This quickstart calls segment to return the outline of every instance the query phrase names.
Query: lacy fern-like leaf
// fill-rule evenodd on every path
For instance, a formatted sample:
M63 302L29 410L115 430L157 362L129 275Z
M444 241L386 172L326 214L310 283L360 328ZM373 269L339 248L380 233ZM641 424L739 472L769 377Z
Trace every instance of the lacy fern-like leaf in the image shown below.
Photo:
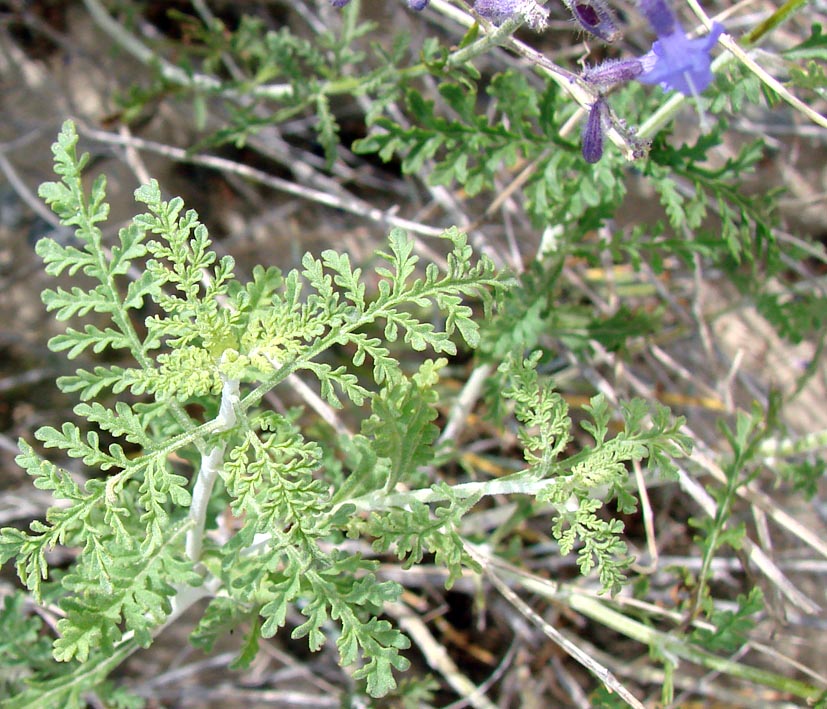
M372 399L372 416L363 423L362 432L365 436L373 437L373 446L378 456L390 459L390 468L385 490L392 491L399 481L413 482L413 476L419 468L432 462L434 457L433 445L440 431L432 424L438 413L434 406L439 396L432 388L438 378L438 370L448 363L443 359L435 363L428 361L411 380L397 376L383 388L379 395Z
M643 421L650 413L648 406L640 399L623 405L624 431L608 439L610 419L614 416L603 396L597 394L586 408L592 419L581 424L594 438L595 444L564 460L557 459L570 440L571 423L566 403L536 372L539 353L527 360L507 359L500 369L507 384L502 393L514 403L516 419L521 423L519 435L529 467L526 472L529 476L549 482L537 494L537 500L551 502L558 509L551 530L564 555L578 548L578 562L581 572L586 574L596 567L603 589L615 593L619 591L625 579L623 571L632 561L626 556L626 545L620 538L624 524L618 519L604 520L595 515L609 499L616 498L619 511L629 513L636 509L636 501L626 489L628 463L648 459L651 467L668 476L674 468L670 458L682 455L689 448L690 440L679 432L683 419L671 420L667 409L657 405L648 428Z
M57 623L61 636L55 643L55 658L62 662L76 658L83 663L95 647L111 648L122 634L118 626L122 620L132 630L138 643L146 647L152 642L151 630L162 622L170 610L169 599L177 593L171 582L199 584L202 577L192 572L191 565L176 553L176 538L180 538L183 528L165 532L165 544L157 544L152 554L146 555L138 549L121 549L111 557L112 563L108 569L109 583L107 588L91 590L80 566L80 573L72 573L62 581L69 590L82 589L85 593L64 598L61 602L61 608L67 615Z

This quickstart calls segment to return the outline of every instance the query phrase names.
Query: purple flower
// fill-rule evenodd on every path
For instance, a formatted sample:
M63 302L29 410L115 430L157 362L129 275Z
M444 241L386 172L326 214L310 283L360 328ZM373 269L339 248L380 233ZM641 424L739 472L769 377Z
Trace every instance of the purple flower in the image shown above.
M666 90L676 90L688 96L701 94L712 81L711 60L709 53L724 29L720 24L714 23L710 33L705 37L690 40L664 0L641 0L640 5L641 10L658 36L650 51L640 59L645 71L638 79L642 82L649 84L659 84Z
M613 42L621 35L616 23L613 14L604 0L564 0L577 23L587 32L607 42Z
M410 8L416 11L420 11L424 9L429 4L429 0L408 0L408 4Z
M697 95L704 91L712 81L711 60L709 53L725 28L715 22L709 35L696 39L689 39L678 23L673 34L662 36L654 42L652 51L640 58L645 70L639 78L641 82L649 84L659 84L666 90L676 90L688 96Z
M606 117L608 106L602 96L598 96L591 108L585 124L582 135L582 154L587 163L593 164L598 162L602 158L603 152L604 120Z
M346 6L350 1L351 0L330 0L331 5L336 8L342 8Z
M531 28L539 31L546 27L549 11L541 6L534 0L476 0L473 7L480 16L496 24L500 24L515 16L521 16Z

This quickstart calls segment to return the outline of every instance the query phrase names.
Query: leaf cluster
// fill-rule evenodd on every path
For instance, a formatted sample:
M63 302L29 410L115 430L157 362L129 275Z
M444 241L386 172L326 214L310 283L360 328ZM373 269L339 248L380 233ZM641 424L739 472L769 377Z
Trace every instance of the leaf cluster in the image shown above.
M824 69L824 62L827 58L827 36L823 32L821 24L813 22L809 37L796 45L783 52L784 57L793 61L797 60L806 61L806 65L792 64L789 68L791 81L796 86L823 94L827 86L827 74Z
M362 37L376 29L376 23L359 19L356 6L342 10L342 22L318 32L311 41L285 26L273 30L264 20L248 13L243 13L234 29L215 16L208 23L176 10L170 10L169 17L178 23L185 40L176 44L175 61L185 74L207 77L209 88L198 82L172 81L159 70L148 87L133 86L120 97L123 119L133 120L170 95L191 97L193 106L194 124L204 135L193 150L233 143L240 148L265 128L303 117L309 117L314 139L322 149L329 168L338 156L340 143L339 104L344 96L371 95L381 104L396 93L398 66L407 52L407 38L397 36L390 51L375 47L378 58L371 70L364 71L368 52ZM214 127L218 114L221 118L218 129Z
M588 303L580 302L565 289L566 281L562 276L564 259L533 260L519 277L517 283L505 293L494 317L484 330L480 347L481 356L498 363L509 353L517 351L532 351L553 339L563 343L574 352L587 351L593 342L598 342L609 350L614 351L624 346L631 338L643 336L657 331L660 318L659 313L643 313L623 303L610 316L598 311ZM572 247L578 255L591 253L594 246Z
M514 415L521 425L518 432L529 468L519 475L548 482L537 494L537 501L550 503L556 511L551 530L564 555L578 548L579 569L585 575L596 567L603 590L618 593L625 580L624 569L631 563L622 540L623 524L617 517L608 520L597 514L613 499L619 512L628 514L636 510L636 500L628 490L629 464L645 462L650 471L669 477L674 473L674 458L684 455L691 449L691 440L679 431L684 420L671 418L669 410L659 404L652 410L642 399L634 399L622 405L623 430L609 437L613 413L603 395L595 395L585 409L591 420L582 421L581 426L595 441L574 455L559 459L572 439L568 406L550 382L540 376L536 368L540 356L539 351L526 361L510 356L500 367L503 385L502 396L514 403Z
M763 411L756 403L750 412L738 411L733 428L720 421L719 427L733 452L723 466L726 482L721 486L712 486L708 488L716 503L715 516L700 519L690 518L689 523L699 531L695 538L702 552L702 563L690 612L690 619L702 610L711 615L715 611L709 593L708 583L711 573L711 563L716 553L726 545L739 551L746 533L745 522L733 519L737 490L754 479L758 472L759 444L776 428L780 401L778 394L770 397L768 408ZM751 608L759 603L754 599L745 605ZM726 623L734 622L734 617L722 616Z
M413 243L400 229L392 232L371 277L376 293L369 292L361 268L353 268L347 255L330 251L303 258L302 267L283 276L276 268L256 268L246 284L236 280L233 260L215 256L205 227L179 198L165 200L156 181L135 191L146 210L120 231L112 249L105 247L100 225L108 214L102 177L85 193L74 125L67 121L54 147L56 170L63 180L44 185L40 193L76 233L71 245L44 238L37 247L51 275L82 273L89 285L46 290L42 299L61 320L98 317L109 325L66 330L51 341L52 348L82 360L105 351L118 362L80 369L58 381L63 390L81 396L74 412L92 428L86 431L75 423L41 428L35 435L44 448L79 461L86 481L80 481L21 440L18 461L39 488L52 492L55 504L27 530L0 529L0 564L13 560L20 578L38 602L53 593L62 612L51 653L56 661L71 664L80 677L73 692L103 681L106 672L85 669L147 644L168 620L183 593L213 595L216 582L223 591L194 637L206 645L239 617L252 620L237 665L250 662L261 638L273 636L297 607L305 618L291 633L319 650L334 623L341 664L360 664L354 675L374 697L386 694L395 686L393 671L406 669L407 638L380 617L384 604L399 597L399 585L376 579L376 562L335 549L349 525L347 493L335 499L322 464L322 446L306 438L292 416L259 408L262 397L294 372L314 375L323 398L332 406L371 404L360 435L342 447L355 464L353 492L375 493L422 481L423 470L433 458L438 376L447 359L427 360L413 376L407 376L389 348L397 341L414 350L456 355L458 338L474 348L481 338L477 309L490 313L494 292L505 286L490 260L476 258L464 235L453 228L445 233L447 267L419 266ZM210 535L195 499L213 457L219 461L212 509L225 507L240 521L237 531L223 544ZM80 550L68 572L54 576L48 554L58 546ZM34 681L26 696L44 697L56 688ZM460 572L454 548L441 547L453 574ZM202 406L208 421L195 419L185 405ZM172 460L195 464L189 477L173 466ZM331 365L334 351L346 353L345 365Z
M663 135L654 142L646 171L659 195L672 229L679 234L691 233L697 249L720 263L745 261L749 264L774 266L778 259L778 250L773 231L776 222L771 195L747 196L741 187L745 176L753 172L764 154L763 141L758 140L743 146L737 155L716 168L705 167L709 152L721 143L726 122L721 119L709 133L699 136L693 144L685 144L677 148L670 146Z
M614 158L587 171L578 147L559 138L559 127L568 116L555 84L548 81L540 91L519 72L507 71L493 76L485 89L490 110L485 115L478 111L480 78L466 78L460 83L445 80L439 84L439 101L425 99L417 88L408 88L405 94L405 105L411 124L404 126L388 115L374 118L371 134L353 144L354 151L363 154L377 154L384 162L399 157L403 173L423 175L430 184L462 187L470 197L494 189L496 180L531 164L532 169L523 189L528 213L536 224L576 224L587 227L612 214L625 192Z

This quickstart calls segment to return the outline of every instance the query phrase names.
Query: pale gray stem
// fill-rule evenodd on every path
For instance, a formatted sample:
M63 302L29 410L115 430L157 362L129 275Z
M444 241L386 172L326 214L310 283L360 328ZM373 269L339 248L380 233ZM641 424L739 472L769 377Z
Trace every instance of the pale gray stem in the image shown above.
M186 544L186 551L188 558L195 562L199 561L202 549L207 510L213 487L224 456L224 444L213 448L202 457L201 466L195 481L189 513L189 517L193 524L187 533ZM229 430L235 425L237 418L235 409L240 399L240 382L236 379L224 379L219 412L214 421L218 433Z
M187 531L186 546L186 553L188 558L194 562L198 562L201 554L206 516L209 500L220 465L223 460L224 445L212 449L203 457L193 490L189 516L195 524Z
M235 407L237 406L240 400L240 382L236 379L225 379L222 388L222 395L220 407L218 415L215 420L218 427L215 432L221 432L229 430L235 425L237 420Z
M452 494L461 499L477 495L488 496L523 494L535 497L541 490L553 484L547 479L538 480L518 473L507 478L458 484L451 487ZM354 505L357 510L370 511L389 509L396 507L405 508L413 500L427 504L444 501L448 498L441 491L430 488L422 488L416 490L387 494L384 489L375 491L354 499L344 501L336 505L334 510L344 504Z

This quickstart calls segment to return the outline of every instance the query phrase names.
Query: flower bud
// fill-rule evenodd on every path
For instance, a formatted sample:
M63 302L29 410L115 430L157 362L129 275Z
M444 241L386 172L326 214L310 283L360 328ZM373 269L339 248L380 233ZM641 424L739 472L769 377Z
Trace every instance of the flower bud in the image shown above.
M608 108L604 98L599 96L590 109L582 134L582 154L587 163L593 164L598 162L601 158L603 154L603 149L604 117Z

